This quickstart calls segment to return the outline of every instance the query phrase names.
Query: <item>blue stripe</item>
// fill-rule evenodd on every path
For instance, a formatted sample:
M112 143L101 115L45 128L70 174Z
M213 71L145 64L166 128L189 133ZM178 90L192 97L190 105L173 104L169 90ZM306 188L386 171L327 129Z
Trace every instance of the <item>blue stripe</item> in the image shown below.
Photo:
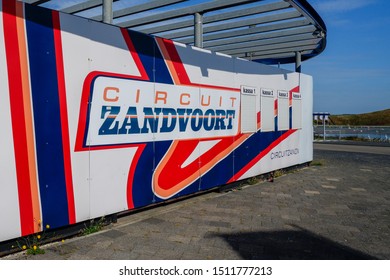
M160 51L157 45L154 37L137 32L128 30L128 32L134 46L149 77L150 81L158 83L173 84L173 81L164 60Z
M133 200L134 207L137 208L159 202L163 201L163 200L155 196L151 188L152 184L153 173L156 168L156 164L160 162L165 155L167 151L170 147L173 141L160 141L158 142L151 142L147 143L137 164L135 173L133 181L133 188L132 192Z
M278 116L275 116L274 119L275 127L275 131L278 131Z
M275 141L275 140L286 132L257 132L250 137L241 145L213 168L207 173L203 175L201 179L202 185L202 190L211 188L216 186L225 184L232 178L234 174L238 172Z
M52 19L51 11L37 7L26 5L26 26L28 42L29 59L34 121L39 184L42 212L42 221L44 225L48 224L53 228L63 226L69 224L63 153L60 113L58 88Z
M227 181L232 178L234 174L246 166L249 162L286 132L257 132L247 139L244 144L239 146L235 151L233 151L208 172L174 196L178 197L198 192L200 190L204 190L226 184ZM163 201L154 195L151 188L154 168L153 162L159 163L166 153L170 146L171 141L160 141L162 142L147 143L137 165L133 183L133 201L135 208Z

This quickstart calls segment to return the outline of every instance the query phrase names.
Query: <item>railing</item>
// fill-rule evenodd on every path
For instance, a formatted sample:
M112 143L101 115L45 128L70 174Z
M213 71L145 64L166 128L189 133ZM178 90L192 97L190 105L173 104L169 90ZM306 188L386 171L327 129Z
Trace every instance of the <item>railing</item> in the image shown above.
M324 127L323 125L314 125L314 140L354 140L365 141L386 142L390 142L390 126L340 126L328 125Z

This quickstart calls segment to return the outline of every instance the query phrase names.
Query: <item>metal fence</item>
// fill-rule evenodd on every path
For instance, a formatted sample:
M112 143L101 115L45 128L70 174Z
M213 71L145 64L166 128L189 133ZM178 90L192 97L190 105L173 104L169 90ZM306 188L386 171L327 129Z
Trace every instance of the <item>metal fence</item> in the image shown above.
M325 125L327 126L319 125L314 125L314 139L331 140L361 140L365 141L386 142L390 142L390 126L343 126Z

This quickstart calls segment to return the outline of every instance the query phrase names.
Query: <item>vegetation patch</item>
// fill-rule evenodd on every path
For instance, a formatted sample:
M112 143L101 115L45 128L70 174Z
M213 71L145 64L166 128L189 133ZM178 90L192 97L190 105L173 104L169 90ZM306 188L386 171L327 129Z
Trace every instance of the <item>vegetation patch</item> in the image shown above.
M254 185L260 182L260 179L255 176L247 179L247 184L252 185Z
M84 224L85 226L80 232L81 235L87 235L101 231L102 229L106 224L106 222L105 217L101 217L99 220L95 220L93 219L87 223Z
M12 244L12 250L16 248L19 248L19 250L25 251L27 255L33 255L44 254L45 250L41 247L45 242L53 237L55 233L49 233L50 227L48 223L43 229L41 232L34 234L21 238L19 238L16 242L16 246ZM41 226L41 221L38 221L38 225Z
M362 114L355 114L335 115L330 116L331 121L334 125L338 125L365 126L390 126L390 109L368 113Z
M273 174L274 178L277 178L282 176L285 172L283 169L278 169L280 170L275 170Z
M310 164L310 166L323 166L324 165L324 161L322 160L318 160L316 161L312 161Z

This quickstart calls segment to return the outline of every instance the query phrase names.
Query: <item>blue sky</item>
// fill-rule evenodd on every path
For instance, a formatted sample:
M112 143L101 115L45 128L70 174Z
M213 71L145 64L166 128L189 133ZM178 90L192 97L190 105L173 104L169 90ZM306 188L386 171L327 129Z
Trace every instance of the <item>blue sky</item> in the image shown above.
M307 0L316 9L326 23L328 31L327 38L327 47L322 54L302 64L302 72L314 76L314 111L319 112L325 111L334 114L363 113L386 109L390 109L390 0ZM80 2L81 0L51 1L59 6ZM293 65L284 65L283 68L294 69ZM130 2L127 0L120 0L116 5L122 2Z
M328 30L327 41L327 47L321 55L302 64L302 72L312 75L314 80L314 111L326 111L334 114L363 113L386 109L390 109L390 0L308 0L311 5L317 10L325 22Z

